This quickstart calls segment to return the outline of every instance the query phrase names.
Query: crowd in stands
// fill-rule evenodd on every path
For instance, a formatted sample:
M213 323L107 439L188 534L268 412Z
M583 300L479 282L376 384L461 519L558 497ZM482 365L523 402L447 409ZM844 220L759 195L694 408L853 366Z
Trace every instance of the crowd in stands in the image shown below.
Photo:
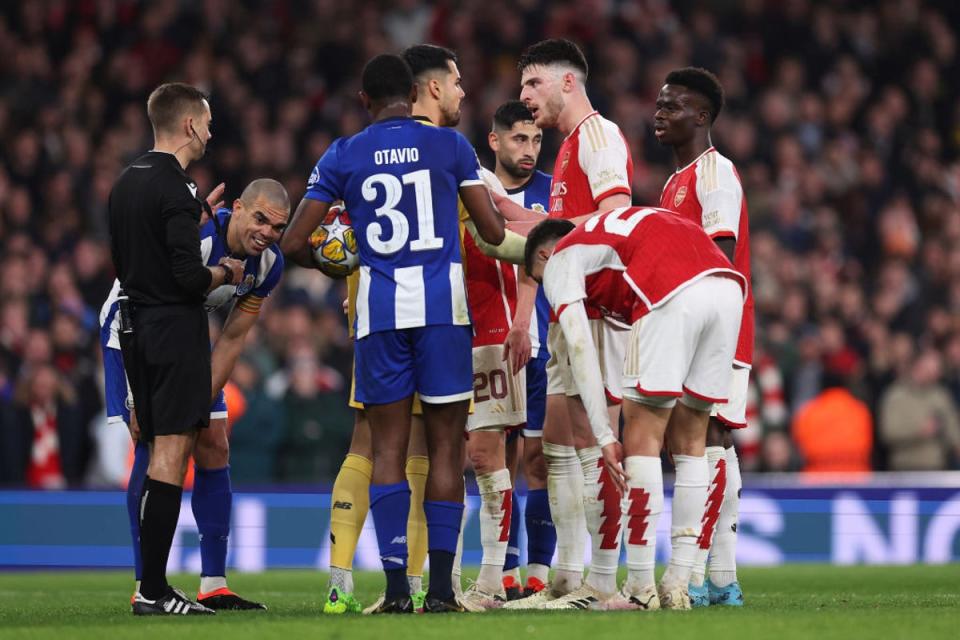
M370 56L427 41L456 49L467 95L460 129L474 142L485 165L492 166L485 139L495 107L520 93L516 61L525 46L545 37L569 37L584 46L591 68L588 91L598 109L621 126L635 162L634 203L655 204L673 162L652 136L653 102L668 70L692 64L716 71L726 91L726 105L714 129L714 142L739 168L750 210L758 332L750 427L738 434L745 469L766 471L960 469L960 102L959 5L945 0L667 2L663 0L401 0L397 2L170 0L53 0L0 6L0 484L30 485L35 447L57 446L65 485L110 486L123 483L130 438L107 424L103 412L98 313L113 280L104 214L111 185L123 166L152 145L144 103L152 87L172 79L196 84L211 95L213 137L205 160L189 169L203 193L225 181L229 204L254 177L276 177L298 203L312 165L334 138L358 132L368 120L357 98L359 69ZM233 475L235 484L330 482L346 450L354 418L346 406L352 351L341 309L345 288L317 273L291 269L267 303L231 381ZM554 131L546 136L539 167L550 173L558 140Z

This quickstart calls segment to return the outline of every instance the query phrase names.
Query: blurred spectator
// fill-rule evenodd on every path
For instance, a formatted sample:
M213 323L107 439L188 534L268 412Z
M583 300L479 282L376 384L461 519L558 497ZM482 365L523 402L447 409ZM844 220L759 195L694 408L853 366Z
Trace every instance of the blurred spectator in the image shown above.
M0 458L2 465L0 472L5 482L23 483L30 487L52 489L79 484L83 478L90 453L90 436L77 402L75 391L63 380L54 367L42 364L33 368L17 389L12 404L4 406L0 427Z
M879 417L880 437L888 448L889 469L899 471L940 470L948 468L951 457L960 463L960 416L947 388L939 382L942 376L941 356L935 350L927 349L919 354L912 366L908 375L898 380L888 388L881 401Z
M230 417L231 423L230 443L231 473L233 481L240 484L266 484L276 479L277 451L286 423L283 404L267 395L261 375L254 363L246 358L241 358L235 365L232 378L246 403L243 415Z
M851 394L842 375L829 370L824 376L824 390L798 410L792 422L791 432L803 462L802 471L807 472L859 472L871 470L871 451L873 439L873 423L869 409L864 403ZM774 455L773 463L781 463L782 457Z
M346 390L343 377L334 370L318 364L304 343L296 343L290 346L291 354L287 370L278 373L268 385L282 394L283 410L286 420L278 457L278 477L283 481L303 483L315 481L319 477L334 477L341 461L327 454L329 450L344 451L348 447L353 425L353 410L348 407Z

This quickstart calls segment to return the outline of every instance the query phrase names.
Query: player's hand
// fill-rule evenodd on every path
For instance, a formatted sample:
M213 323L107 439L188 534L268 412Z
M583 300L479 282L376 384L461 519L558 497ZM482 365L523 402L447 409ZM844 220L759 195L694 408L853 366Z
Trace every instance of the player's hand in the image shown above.
M497 178L496 174L484 168L481 168L481 177L487 187L490 191L495 204L496 204L498 199L506 196L506 191L501 181Z
M217 263L228 268L231 273L231 282L234 284L239 284L242 280L245 268L245 261L234 258L224 257Z
M221 199L225 190L225 183L220 182L207 196L206 201L210 208L214 213L220 208L224 207L224 201ZM203 226L208 221L209 217L205 209L201 215L200 225Z
M135 444L139 442L141 434L140 428L137 419L135 409L131 408L130 413L130 422L128 425L128 429L132 439Z
M539 222L539 221L507 221L505 225L506 229L514 232L524 237L528 236L530 232Z
M512 372L515 376L528 363L531 358L532 348L529 331L518 324L514 324L509 331L504 343L504 348L503 361L508 362Z
M622 462L623 456L622 446L619 442L615 442L602 447L602 453L606 470L613 479L621 494L626 494L628 489L627 484L628 477L623 468Z
M342 310L345 316L349 314L349 298L345 298L342 302Z

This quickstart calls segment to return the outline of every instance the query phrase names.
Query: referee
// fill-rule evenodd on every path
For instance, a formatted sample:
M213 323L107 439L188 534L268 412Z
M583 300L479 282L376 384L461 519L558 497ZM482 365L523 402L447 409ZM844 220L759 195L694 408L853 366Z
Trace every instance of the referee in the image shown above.
M199 429L208 427L211 392L210 334L203 304L206 291L224 284L237 283L243 274L243 262L228 258L212 268L204 265L200 251L199 224L203 208L196 185L185 172L187 165L203 156L210 134L211 112L204 94L192 86L173 82L156 88L148 99L147 108L154 134L154 148L126 167L111 191L108 209L112 259L121 286L120 321L120 345L143 439L153 448L140 502L142 581L132 603L133 614L214 614L167 584L166 565L179 515L184 475Z

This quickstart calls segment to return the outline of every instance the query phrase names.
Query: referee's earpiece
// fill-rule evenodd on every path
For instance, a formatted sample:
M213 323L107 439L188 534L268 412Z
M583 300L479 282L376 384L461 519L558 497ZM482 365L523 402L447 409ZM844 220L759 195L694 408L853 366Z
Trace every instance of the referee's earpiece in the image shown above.
M201 144L205 151L206 144L200 137L196 132L191 122L189 126L192 134Z

